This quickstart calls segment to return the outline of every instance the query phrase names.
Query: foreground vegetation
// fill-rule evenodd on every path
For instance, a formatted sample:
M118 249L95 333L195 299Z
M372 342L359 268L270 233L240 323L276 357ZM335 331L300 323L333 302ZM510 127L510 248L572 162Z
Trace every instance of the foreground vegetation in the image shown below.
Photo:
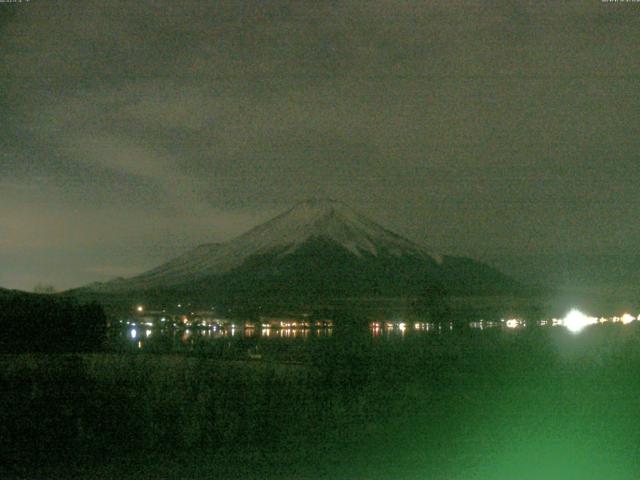
M206 355L112 354L30 354L0 356L1 478L440 478L445 479L568 478L631 478L640 471L640 406L638 402L640 357L638 325L612 325L585 329L578 337L558 328L510 332L469 332L439 336L409 336L396 342L354 334L308 344L303 363L224 361Z
M100 348L106 339L107 321L103 308L96 303L80 303L71 298L40 294L31 294L23 292L1 290L0 295L0 353L37 352L81 352L94 351Z

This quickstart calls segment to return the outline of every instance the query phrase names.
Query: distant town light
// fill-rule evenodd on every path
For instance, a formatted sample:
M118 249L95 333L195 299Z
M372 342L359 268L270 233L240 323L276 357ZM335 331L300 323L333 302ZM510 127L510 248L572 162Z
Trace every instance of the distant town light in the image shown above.
M131 338L134 339L137 337L137 332L135 328L133 329L131 329L130 334Z
M572 309L563 320L563 324L567 329L573 333L577 333L581 331L585 326L591 325L598 322L597 318L588 316L576 309Z
M142 305L138 305L136 309L138 313L139 312L140 313L144 311L144 307Z
M507 328L516 328L520 326L520 320L516 319L508 319L507 321L506 319L506 324Z
M621 322L626 325L634 321L635 319L635 317L627 313L625 313L621 318Z

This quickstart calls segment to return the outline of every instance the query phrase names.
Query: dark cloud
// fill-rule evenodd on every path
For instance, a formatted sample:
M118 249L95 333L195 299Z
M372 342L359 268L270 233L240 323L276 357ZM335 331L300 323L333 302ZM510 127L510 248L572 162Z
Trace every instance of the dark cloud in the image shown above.
M317 195L338 198L415 240L427 242L435 250L476 256L538 252L627 252L637 250L639 202L635 199L640 170L637 158L640 67L635 37L640 21L640 5L629 3L517 1L486 2L377 0L369 2L307 1L136 2L128 1L35 1L0 5L0 187L3 196L0 205L0 285L27 288L41 280L64 287L141 270L194 244L227 239L300 199Z

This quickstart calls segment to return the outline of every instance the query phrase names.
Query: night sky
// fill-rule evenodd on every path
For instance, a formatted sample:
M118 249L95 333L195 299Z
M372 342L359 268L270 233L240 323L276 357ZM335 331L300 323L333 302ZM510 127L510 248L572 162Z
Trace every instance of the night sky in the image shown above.
M0 286L30 290L41 281L61 289L138 273L201 243L227 240L307 197L329 197L341 200L380 223L439 252L497 259L522 255L637 254L640 235L640 45L640 3L548 1L252 1L25 1L0 5Z

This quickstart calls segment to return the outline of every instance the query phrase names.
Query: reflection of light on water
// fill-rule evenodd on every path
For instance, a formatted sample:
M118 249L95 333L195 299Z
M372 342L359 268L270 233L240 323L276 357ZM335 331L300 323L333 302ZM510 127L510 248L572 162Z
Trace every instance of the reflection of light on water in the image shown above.
M276 330L277 334L281 337L286 338L308 337L309 334L309 330L304 328L293 328L289 327L287 328L283 328Z
M410 323L405 321L399 321L395 322L391 321L382 322L378 321L369 323L369 331L373 337L386 336L384 337L404 336L411 332L438 333L442 332L443 326L449 330L454 330L454 324L451 322L443 324L438 324L426 322L414 321Z
M320 328L316 329L316 334L318 337L327 336L327 330L329 329L323 328Z
M316 335L319 337L327 337L332 336L333 329L331 328L320 328L316 330Z
M380 322L372 322L370 325L370 327L372 334L374 337L382 335L381 334L381 326Z
M563 324L570 332L577 333L587 326L593 324L598 323L598 319L594 317L590 317L576 309L572 309L563 320Z
M184 331L182 337L182 341L185 342L191 337L191 331L188 329Z

